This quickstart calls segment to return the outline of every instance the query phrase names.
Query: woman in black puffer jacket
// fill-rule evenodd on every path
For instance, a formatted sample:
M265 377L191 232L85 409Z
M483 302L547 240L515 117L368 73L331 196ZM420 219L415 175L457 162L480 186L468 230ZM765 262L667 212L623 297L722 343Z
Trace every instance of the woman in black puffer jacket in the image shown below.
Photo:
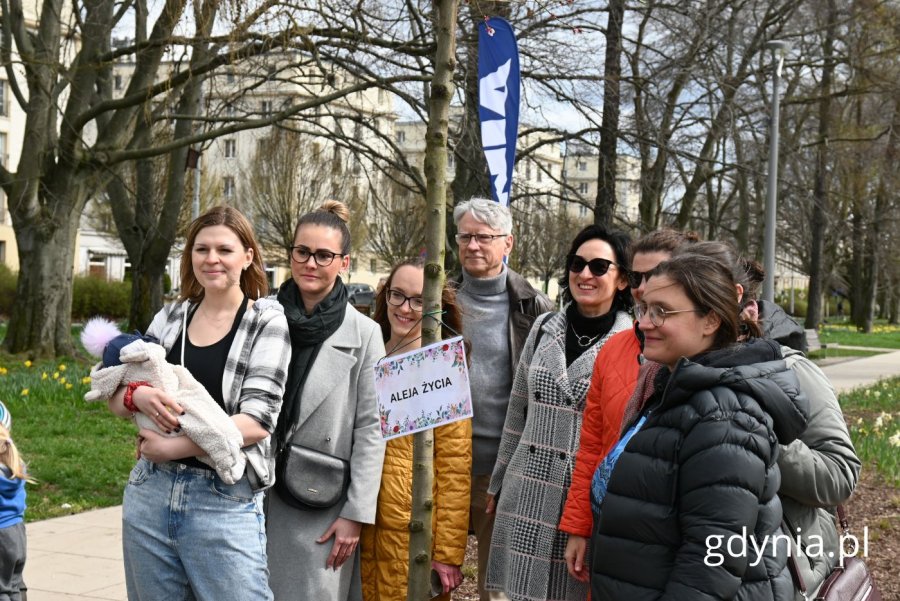
M661 264L653 271L636 312L645 338L644 357L662 365L655 379L653 392L627 409L623 437L597 471L592 484L592 499L599 510L592 539L591 581L592 601L698 600L791 601L794 589L786 567L788 544L781 532L780 475L777 463L778 444L786 444L798 437L806 426L807 402L782 360L779 345L762 339L739 344L740 312L731 268L708 257L686 254ZM743 324L758 335L756 324Z

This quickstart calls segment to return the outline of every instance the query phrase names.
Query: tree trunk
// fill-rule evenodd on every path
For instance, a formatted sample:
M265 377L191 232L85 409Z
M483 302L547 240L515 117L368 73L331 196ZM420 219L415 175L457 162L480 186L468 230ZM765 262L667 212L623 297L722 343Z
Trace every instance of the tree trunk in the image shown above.
M827 0L827 22L823 44L823 65L820 91L818 135L819 143L816 155L811 226L810 274L808 306L805 327L811 329L817 328L822 319L822 298L825 286L824 245L827 212L829 203L828 176L828 144L831 115L831 85L834 68L834 44L837 18L835 4L835 0Z
M598 189L594 209L594 223L608 227L613 224L616 206L617 150L621 97L620 92L622 40L622 30L625 8L625 0L610 0L608 6L608 17L605 37L606 43L604 79L603 111L599 145Z
M737 226L734 233L736 249L745 256L749 256L750 203L750 196L748 185L747 175L744 169L738 169L736 175L736 183L738 198L738 219ZM734 136L734 145L736 162L744 165L745 157L742 140L739 134Z
M883 167L881 171L875 197L874 215L867 233L867 248L870 262L869 266L870 274L864 293L864 305L863 320L861 325L864 332L868 333L872 331L875 314L876 297L878 290L878 282L881 275L881 263L884 247L881 233L883 226L883 216L888 215L891 201L892 180L897 158L900 134L897 130L900 126L900 101L895 101L895 105L892 120L892 125L884 153ZM885 307L882 303L881 312L885 312Z
M58 221L56 228L42 215L20 221L12 211L16 222L15 232L20 261L20 269L17 283L16 298L10 317L9 326L4 343L5 349L12 353L28 351L39 357L49 357L73 355L75 351L71 334L71 313L73 293L73 279L74 251L77 233L78 219L68 218L69 214L80 215L80 209L72 209L65 218ZM84 206L83 200L76 206Z
M440 315L442 291L445 277L443 269L445 244L446 206L448 187L446 179L448 156L447 146L450 102L453 96L453 75L456 68L456 32L458 0L435 0L433 17L436 40L434 71L429 104L429 117L426 136L425 176L426 180L426 260L423 296L426 314ZM430 598L431 551L432 544L433 432L429 430L414 434L412 498L412 507L410 523L408 601L425 601ZM432 318L423 320L422 345L428 345L440 339L440 320Z

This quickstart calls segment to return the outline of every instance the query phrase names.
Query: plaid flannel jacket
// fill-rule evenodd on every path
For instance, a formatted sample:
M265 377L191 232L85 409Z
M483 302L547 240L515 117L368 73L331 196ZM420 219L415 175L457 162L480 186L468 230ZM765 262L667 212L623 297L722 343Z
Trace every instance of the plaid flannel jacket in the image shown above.
M291 354L291 346L286 319L280 304L272 299L263 298L257 300L244 314L229 352L224 371L222 387L226 412L230 415L241 413L254 417L269 433L273 432L280 412ZM154 318L146 334L156 337L167 351L179 343L185 312L193 304L186 300L166 305ZM274 457L271 436L244 449L250 468L248 475L255 490L270 487L274 481Z

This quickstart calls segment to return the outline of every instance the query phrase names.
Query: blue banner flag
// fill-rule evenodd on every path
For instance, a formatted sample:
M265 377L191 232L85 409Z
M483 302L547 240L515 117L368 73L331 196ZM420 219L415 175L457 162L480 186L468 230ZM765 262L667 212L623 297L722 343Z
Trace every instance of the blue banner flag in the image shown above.
M510 24L502 19L492 17L479 24L479 49L478 66L479 88L479 113L482 141L491 180L491 190L493 199L504 206L508 206L514 165L519 113L520 85L519 59L516 39Z

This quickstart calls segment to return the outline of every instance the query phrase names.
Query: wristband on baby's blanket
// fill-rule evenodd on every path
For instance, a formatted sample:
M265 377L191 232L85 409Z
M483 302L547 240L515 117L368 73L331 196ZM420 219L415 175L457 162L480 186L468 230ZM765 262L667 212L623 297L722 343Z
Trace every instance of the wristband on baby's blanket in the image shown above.
M123 399L123 404L125 408L133 413L141 412L134 403L133 398L134 391L141 386L145 386L152 387L150 383L145 381L138 381L134 382L130 382L127 386Z

